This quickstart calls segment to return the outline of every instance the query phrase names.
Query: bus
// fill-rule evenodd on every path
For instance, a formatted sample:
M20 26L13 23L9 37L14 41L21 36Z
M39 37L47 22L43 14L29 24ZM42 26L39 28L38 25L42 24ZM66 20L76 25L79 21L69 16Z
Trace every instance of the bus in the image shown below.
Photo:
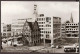
M79 46L64 46L64 52L79 52Z

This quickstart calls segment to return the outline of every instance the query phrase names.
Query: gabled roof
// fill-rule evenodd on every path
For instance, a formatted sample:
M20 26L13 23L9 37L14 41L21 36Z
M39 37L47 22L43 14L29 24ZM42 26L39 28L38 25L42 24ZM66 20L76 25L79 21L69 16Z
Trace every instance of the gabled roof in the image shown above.
M24 22L24 27L27 22L29 26L32 31L33 31L33 29L35 25L34 24L36 23L39 29L38 22L36 21L32 22L28 22L27 19L25 23Z
M35 22L28 22L29 27L30 25L31 30L33 30L33 25L34 27L33 23Z

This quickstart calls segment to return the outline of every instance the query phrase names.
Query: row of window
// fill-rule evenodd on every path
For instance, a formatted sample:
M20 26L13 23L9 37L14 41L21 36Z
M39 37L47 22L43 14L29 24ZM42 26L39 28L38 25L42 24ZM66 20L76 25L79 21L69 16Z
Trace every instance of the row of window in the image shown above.
M41 31L41 33L51 33L51 31Z
M51 30L51 28L40 28L40 30Z
M36 40L35 42L32 38L32 42L35 46L35 43L40 43L40 40Z
M11 36L11 33L3 33L3 36Z
M43 25L39 25L39 27L43 27Z
M79 30L77 29L65 29L68 30Z
M45 20L45 18L37 18L37 21L41 21Z
M53 17L54 20L61 20L61 18L59 17Z
M46 38L49 38L49 35L46 35Z
M51 25L46 25L46 27L51 27Z
M45 27L44 25L39 25L39 27ZM52 27L51 26L51 25L46 25L46 27Z
M11 29L9 30L4 29L3 32L7 32L12 30Z
M79 25L77 24L65 24L68 25Z
M49 38L49 35L46 35L46 38ZM43 37L44 37L44 35L40 35Z
M44 25L39 25L39 27L45 27ZM51 25L46 25L46 27L52 27L51 26Z
M45 24L45 22L38 22L38 24Z
M31 38L39 39L40 37L36 35L35 35Z
M40 30L43 30L45 28L40 28Z

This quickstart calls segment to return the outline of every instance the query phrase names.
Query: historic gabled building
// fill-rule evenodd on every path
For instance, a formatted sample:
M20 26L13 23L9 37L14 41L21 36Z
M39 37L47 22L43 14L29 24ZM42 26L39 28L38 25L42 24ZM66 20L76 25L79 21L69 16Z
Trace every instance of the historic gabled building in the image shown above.
M23 44L26 45L31 46L40 44L40 29L39 29L37 21L33 22L28 22L26 19L26 22L24 24L22 34L23 32L22 40L23 38Z

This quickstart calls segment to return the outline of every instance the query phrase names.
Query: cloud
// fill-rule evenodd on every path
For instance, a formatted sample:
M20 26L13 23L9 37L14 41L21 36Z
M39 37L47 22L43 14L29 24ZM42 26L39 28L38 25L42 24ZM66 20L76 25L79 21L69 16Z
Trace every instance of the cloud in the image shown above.
M28 18L34 16L32 15L34 11L33 12L34 8L33 10L34 6L34 4L37 4L38 6L38 11L39 15L41 13L45 14L45 16L50 16L50 17L54 16L61 17L62 21L63 22L70 19L71 11L73 13L73 17L75 21L75 22L79 22L79 2L51 2L53 1L49 2L45 2L45 1L40 2L36 1L38 2L34 1L36 2L32 1L33 2L27 1L12 1L14 2L10 1L1 1L1 22L5 22L6 20L7 23L11 23L12 21L11 22L12 19L23 18Z

